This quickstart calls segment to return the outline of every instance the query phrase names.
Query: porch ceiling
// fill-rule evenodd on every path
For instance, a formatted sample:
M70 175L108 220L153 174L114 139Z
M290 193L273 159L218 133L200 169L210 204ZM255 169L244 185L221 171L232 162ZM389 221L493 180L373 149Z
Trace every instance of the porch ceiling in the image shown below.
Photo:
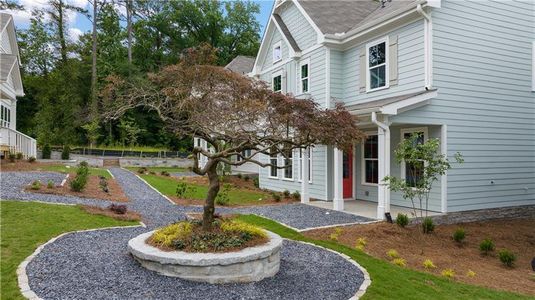
M348 106L346 108L352 115L364 115L376 112L388 115L395 115L401 112L428 104L429 100L437 96L437 89L431 89L392 97L384 98Z

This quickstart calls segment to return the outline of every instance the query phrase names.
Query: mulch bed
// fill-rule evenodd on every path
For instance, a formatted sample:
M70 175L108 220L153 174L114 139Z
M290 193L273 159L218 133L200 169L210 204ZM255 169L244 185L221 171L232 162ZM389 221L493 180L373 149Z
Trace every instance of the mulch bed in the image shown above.
M3 171L7 172L18 171L43 171L42 166L58 165L58 163L57 162L53 163L53 162L48 163L38 162L36 161L31 163L26 160L17 160L13 163L12 163L5 159L1 159L3 160L0 160L0 170Z
M137 212L128 210L125 214L119 214L115 213L108 208L103 208L95 206L85 205L80 205L80 206L85 212L96 215L102 215L123 221L140 221L141 219L141 215Z
M535 295L535 273L531 268L531 261L535 256L535 219L521 219L505 220L504 219L481 222L465 223L461 225L441 225L436 227L434 232L426 235L422 234L419 227L414 226L403 228L396 225L383 222L379 223L341 227L343 232L339 235L338 242L354 248L358 238L364 237L367 242L364 251L372 256L389 261L386 252L390 249L395 249L406 261L407 267L421 271L429 272L440 276L442 270L450 268L455 271L455 280L470 284L480 285L491 288L526 294ZM508 268L502 265L497 256L498 251L505 248L516 254L517 258L514 268ZM480 242L486 238L491 238L496 246L496 250L487 256L481 255L479 249ZM330 234L334 232L333 228L309 231L304 234L312 238L328 240ZM453 231L462 226L466 232L466 237L463 244L459 245L452 238ZM431 259L437 268L430 271L425 270L422 263L425 259ZM466 276L469 269L476 273L475 277Z
M32 190L29 185L25 190L29 192L69 196L73 196L85 198L97 199L121 202L129 202L128 197L124 193L120 185L113 179L107 179L109 192L107 193L100 188L99 182L100 180L98 176L92 175L88 175L88 182L85 188L82 192L75 192L70 189L69 182L77 175L73 174L70 174L68 179L64 186L56 186L51 189L47 187L47 182L42 182L41 190Z

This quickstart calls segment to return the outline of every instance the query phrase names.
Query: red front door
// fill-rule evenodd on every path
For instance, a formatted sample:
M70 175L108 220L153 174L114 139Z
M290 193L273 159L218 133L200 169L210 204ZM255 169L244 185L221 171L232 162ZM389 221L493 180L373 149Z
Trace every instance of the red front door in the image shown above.
M353 159L352 150L350 153L344 152L343 155L343 198L345 199L354 197L353 196Z

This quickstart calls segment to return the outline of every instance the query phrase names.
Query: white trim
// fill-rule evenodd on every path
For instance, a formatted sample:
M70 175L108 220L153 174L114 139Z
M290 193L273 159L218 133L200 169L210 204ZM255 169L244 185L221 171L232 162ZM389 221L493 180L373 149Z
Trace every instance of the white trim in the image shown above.
M272 18L273 23L278 30L286 44L287 44L288 50L288 54L290 58L297 57L301 55L300 51L298 52L297 53L288 39L286 35L278 23L274 18L273 13L270 18L271 20ZM281 48L281 60L283 56L282 51L282 45ZM273 48L274 49L276 45L276 43Z
M263 75L272 71L275 69L280 68L284 66L288 63L295 60L295 59L290 58L286 58L276 64L266 68L256 73L252 72L254 73L252 74ZM324 46L320 44L315 44L317 45L312 46L301 52L302 57L303 56L312 52Z
M272 63L274 64L280 61L282 61L283 54L282 51L282 41L279 41L275 43L272 48L272 58L273 62ZM280 57L276 58L275 53L275 49L279 48L279 56Z
M325 54L325 73L326 71L325 80L325 84L326 88L325 93L325 108L329 109L331 106L331 91L330 82L331 78L330 69L330 48L326 47Z
M371 186L376 187L380 184L376 183L371 183L364 181L366 180L365 171L365 160L366 162L365 155L365 139L361 144L361 185L366 186ZM366 132L367 137L368 136L377 136L377 140L379 137L378 132L376 131L374 132ZM377 153L377 159L375 160L379 161L379 153ZM379 151L378 149L377 147L377 151ZM378 177L378 181L379 183L379 179Z
M314 30L316 32L317 38L317 43L323 43L325 39L324 35L319 28L313 21L309 15L306 12L297 0L292 0L293 4L297 7L299 11L304 17Z
M381 38L373 41L366 44L366 91L367 93L389 88L389 36L385 36ZM370 76L369 53L369 49L374 46L381 44L381 43L385 43L385 60L384 64L385 68L385 85L383 86L372 89L370 87ZM372 68L377 68L382 65L379 65Z
M357 180L358 169L358 165L357 160L358 162L357 151L357 146L359 146L355 143L353 143L352 152L352 179L352 199L356 199L357 197L357 186L358 178Z
M444 175L441 176L441 212L446 214L448 210L447 207L447 169L444 174ZM441 136L440 140L441 146L441 154L447 157L447 126L448 125L444 124L441 127Z
M404 138L405 133L423 132L424 137L424 142L428 140L428 127L416 127L412 128L404 128L400 129L400 140L401 142ZM405 180L406 178L406 166L405 161L402 161L400 165L401 175L401 179Z
M309 183L312 183L313 173L313 151L314 147L309 147L308 159L310 163L309 166L309 175L310 173L309 179ZM299 163L299 171L298 182L302 182L302 171L303 165L302 160L303 158L302 153L302 149L299 149L299 155L298 159Z
M311 86L311 72L310 57L307 57L307 58L300 60L297 66L296 91L296 95L301 95L310 94ZM303 66L306 65L307 67L307 78L303 78L307 80L307 92L303 91L303 87L302 82L303 79L301 75L302 70L302 66Z

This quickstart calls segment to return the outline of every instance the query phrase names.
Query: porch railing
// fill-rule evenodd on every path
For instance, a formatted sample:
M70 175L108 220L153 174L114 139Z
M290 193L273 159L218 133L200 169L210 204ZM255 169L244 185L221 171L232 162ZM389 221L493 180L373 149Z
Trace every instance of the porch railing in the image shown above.
M2 151L5 151L7 147L11 153L23 153L24 158L36 157L37 153L37 144L35 139L22 133L15 130L9 128L1 127L0 130L0 146L2 146Z

